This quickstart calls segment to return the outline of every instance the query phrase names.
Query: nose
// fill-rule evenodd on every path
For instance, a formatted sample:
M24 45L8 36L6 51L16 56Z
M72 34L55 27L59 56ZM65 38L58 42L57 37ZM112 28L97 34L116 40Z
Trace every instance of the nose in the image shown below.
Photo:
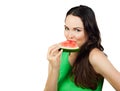
M74 34L71 30L69 33L69 39L73 39L74 38Z

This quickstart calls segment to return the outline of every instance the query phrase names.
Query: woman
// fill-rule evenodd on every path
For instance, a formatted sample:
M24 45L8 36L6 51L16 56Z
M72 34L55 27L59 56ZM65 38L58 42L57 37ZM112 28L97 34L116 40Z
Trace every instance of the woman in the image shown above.
M48 50L47 59L48 57L49 65L49 70L48 77L44 91L101 91L102 89L104 78L116 89L114 90L120 91L120 74L113 66L110 62L107 57L104 53L104 49L102 45L101 46L101 41L99 29L96 22L95 15L93 11L90 7L82 5L71 8L68 12L67 12L65 20L65 27L64 34L67 40L72 40L76 41L79 46L80 50L81 51L73 52L69 53L69 52L62 50L59 51L60 47L59 44L55 44L51 46Z

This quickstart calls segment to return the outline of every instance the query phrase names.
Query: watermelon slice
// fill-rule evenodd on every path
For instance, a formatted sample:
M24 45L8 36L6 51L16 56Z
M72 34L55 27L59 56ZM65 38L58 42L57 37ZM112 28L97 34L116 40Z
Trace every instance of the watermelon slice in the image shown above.
M67 40L60 43L60 48L64 50L70 51L74 51L79 50L79 46L77 45L76 41L71 40Z

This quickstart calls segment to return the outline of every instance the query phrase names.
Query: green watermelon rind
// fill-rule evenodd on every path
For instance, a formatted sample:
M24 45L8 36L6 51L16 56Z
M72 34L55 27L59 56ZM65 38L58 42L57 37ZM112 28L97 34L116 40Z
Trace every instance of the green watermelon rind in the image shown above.
M59 47L65 51L69 51L74 52L79 51L79 47L74 48L64 47L60 46L62 47Z

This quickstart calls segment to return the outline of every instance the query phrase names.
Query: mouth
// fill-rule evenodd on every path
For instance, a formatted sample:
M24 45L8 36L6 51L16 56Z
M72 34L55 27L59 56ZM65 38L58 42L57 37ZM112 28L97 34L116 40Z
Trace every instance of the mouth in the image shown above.
M76 42L76 40L70 39L66 40L69 41Z

